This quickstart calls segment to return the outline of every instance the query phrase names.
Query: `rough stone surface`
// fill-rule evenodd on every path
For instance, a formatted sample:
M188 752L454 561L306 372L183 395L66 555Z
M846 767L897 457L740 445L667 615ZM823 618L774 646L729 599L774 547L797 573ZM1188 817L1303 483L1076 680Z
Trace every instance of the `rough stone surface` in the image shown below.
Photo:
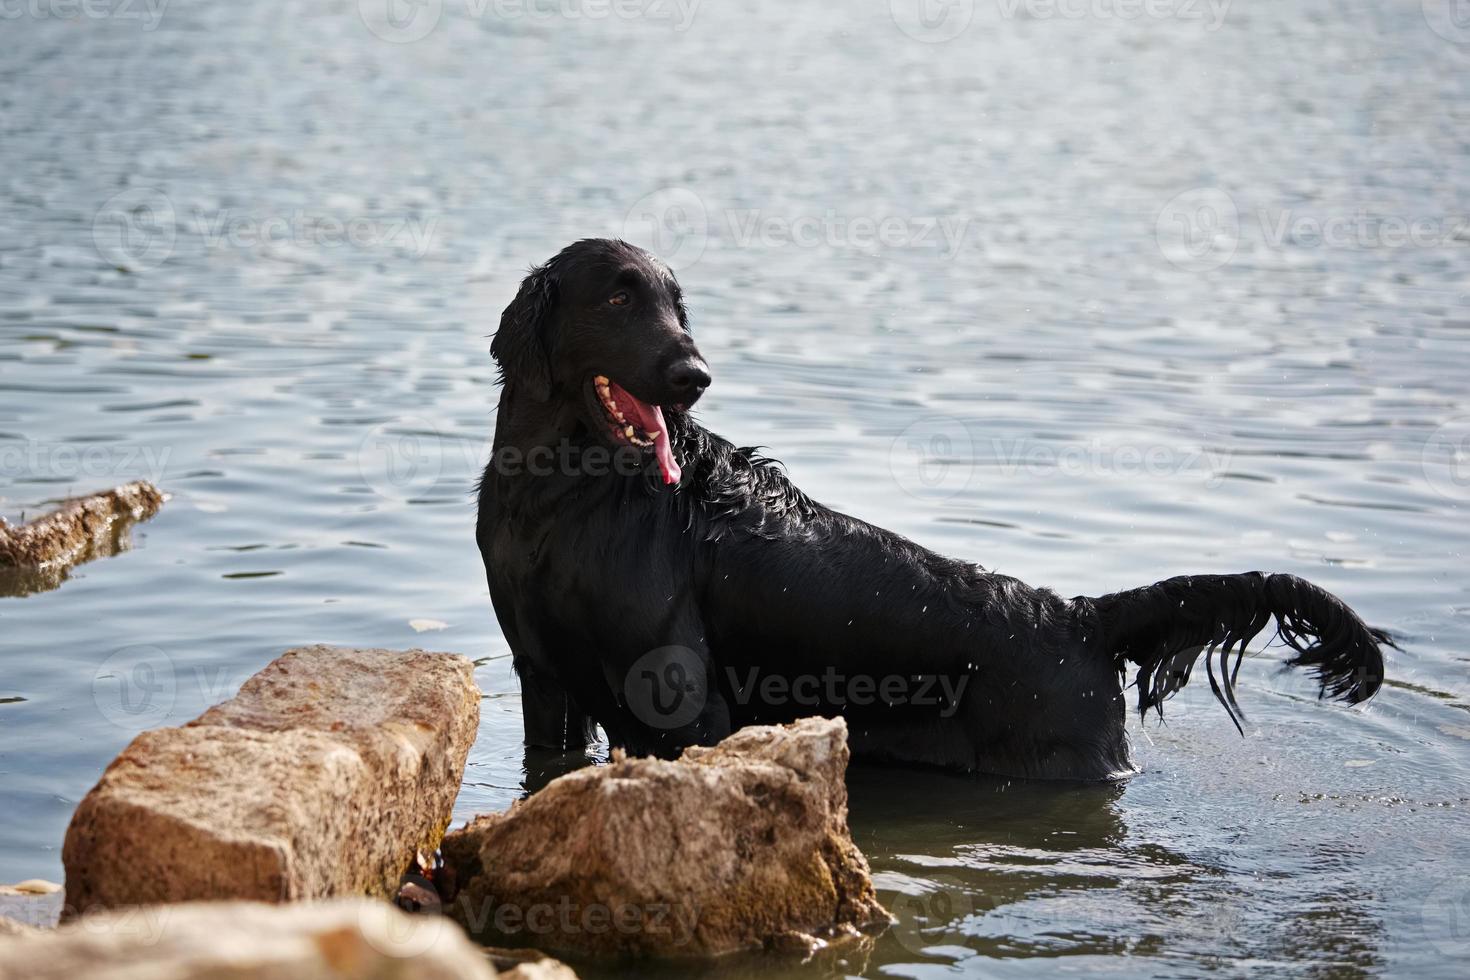
M99 907L228 898L282 901L349 895L390 895L416 850L433 851L448 824L468 751L477 731L480 699L469 660L454 654L316 647L291 650L246 681L238 695L184 726L143 732L123 751L77 808L65 838L66 902L63 920Z
M101 550L108 554L114 526L120 520L126 523L151 517L164 502L164 495L149 483L140 481L88 496L65 501L60 507L22 526L12 526L0 518L0 566L34 567L73 562L88 557L93 550Z
M448 910L474 934L585 955L691 957L796 945L808 950L821 941L884 927L890 919L876 899L866 862L848 834L845 772L849 755L844 721L812 718L788 726L746 728L712 748L691 748L676 762L615 756L611 764L567 774L504 813L479 817L444 839L445 860L457 867L462 890Z
M0 915L0 938L36 934L40 932L38 928Z
M341 900L284 907L245 902L210 902L98 912L60 930L0 940L0 980L326 980L483 980L497 976L488 959L452 922L441 917L409 916L383 903L364 900Z

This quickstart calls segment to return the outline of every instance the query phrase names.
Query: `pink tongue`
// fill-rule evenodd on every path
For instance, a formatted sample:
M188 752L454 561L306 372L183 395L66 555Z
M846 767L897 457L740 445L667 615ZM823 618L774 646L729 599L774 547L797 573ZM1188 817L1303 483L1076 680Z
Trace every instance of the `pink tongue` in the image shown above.
M647 430L655 434L655 453L666 485L677 484L681 478L681 470L672 453L671 442L660 407L650 405L653 425Z
M631 404L640 428L654 436L654 450L666 485L677 484L681 478L681 469L673 455L668 430L660 407L644 403L619 386L614 385L614 398L625 410Z

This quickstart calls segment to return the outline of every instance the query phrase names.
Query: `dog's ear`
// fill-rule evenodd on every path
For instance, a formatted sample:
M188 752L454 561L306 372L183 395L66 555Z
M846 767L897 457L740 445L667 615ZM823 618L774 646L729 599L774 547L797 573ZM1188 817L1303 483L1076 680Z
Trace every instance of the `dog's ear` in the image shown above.
M546 401L550 396L552 382L548 344L549 319L556 303L557 293L555 278L549 265L534 268L522 283L516 296L505 309L490 348L492 356L500 366L503 383L517 383L537 401Z

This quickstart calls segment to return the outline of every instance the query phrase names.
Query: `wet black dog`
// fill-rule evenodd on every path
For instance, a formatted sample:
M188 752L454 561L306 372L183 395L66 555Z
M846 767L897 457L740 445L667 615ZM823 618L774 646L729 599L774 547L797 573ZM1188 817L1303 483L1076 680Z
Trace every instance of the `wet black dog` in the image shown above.
M679 285L663 263L625 242L578 241L530 274L504 314L492 346L503 380L493 454L480 486L477 535L495 608L521 678L527 744L565 748L582 746L600 724L614 746L668 756L691 744L711 744L738 727L817 714L847 716L857 757L1030 777L1101 779L1131 772L1121 680L1130 663L1138 666L1139 709L1149 710L1184 685L1202 651L1217 698L1237 718L1233 684L1245 645L1273 619L1297 666L1313 669L1324 694L1355 703L1371 697L1382 680L1384 634L1370 629L1339 599L1295 576L1256 574L1186 576L1109 596L1066 598L931 552L897 535L825 508L794 487L776 465L703 429L687 413L712 379L691 338Z

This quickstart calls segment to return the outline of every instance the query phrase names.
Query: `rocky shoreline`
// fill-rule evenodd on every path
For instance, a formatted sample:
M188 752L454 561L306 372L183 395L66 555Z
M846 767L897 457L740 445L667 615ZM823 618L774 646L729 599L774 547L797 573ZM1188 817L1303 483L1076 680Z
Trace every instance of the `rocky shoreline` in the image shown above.
M28 906L48 913L0 920L0 977L292 977L481 976L572 977L572 970L552 959L490 948L517 945L591 962L709 958L760 950L804 959L826 948L866 944L889 923L847 825L847 731L843 720L812 718L787 726L744 729L714 747L689 749L678 761L626 758L566 774L503 813L484 815L445 835L478 723L480 697L469 660L454 654L312 646L289 651L247 681L237 695L183 726L143 732L114 760L74 813L64 844L65 890ZM59 903L61 928L36 928L54 913Z

